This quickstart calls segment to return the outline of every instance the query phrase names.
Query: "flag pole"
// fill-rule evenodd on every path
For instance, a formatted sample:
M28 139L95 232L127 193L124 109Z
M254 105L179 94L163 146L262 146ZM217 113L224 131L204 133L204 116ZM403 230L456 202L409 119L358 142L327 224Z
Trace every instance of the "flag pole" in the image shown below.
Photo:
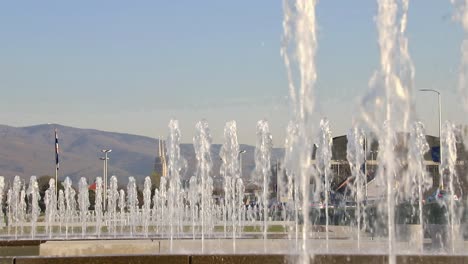
M56 164L55 173L55 184L56 194L58 194L58 169Z
M58 198L58 179L59 161L59 148L58 139L57 128L54 129L55 135L55 187L57 196Z

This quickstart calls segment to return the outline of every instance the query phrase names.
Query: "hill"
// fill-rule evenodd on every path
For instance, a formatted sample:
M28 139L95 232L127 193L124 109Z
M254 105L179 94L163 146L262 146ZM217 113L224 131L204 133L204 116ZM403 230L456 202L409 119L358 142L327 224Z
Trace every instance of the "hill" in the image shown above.
M144 177L152 173L157 152L157 140L153 138L128 134L102 131L91 129L83 129L53 124L47 124L25 127L15 127L0 125L0 175L5 176L7 181L18 175L27 181L31 175L55 175L54 128L58 129L60 152L60 165L59 178L63 180L68 175L75 185L80 177L86 177L90 183L98 176L102 176L103 164L99 159L102 155L101 149L107 148L111 149L108 171L109 175L117 175L120 184L126 184L128 176L135 176L139 185L143 183ZM182 179L187 179L194 174L196 166L195 152L192 144L181 144L181 154L187 161L187 168ZM244 178L248 178L254 167L254 146L241 145L239 149L248 151L243 155L242 169ZM213 161L213 177L218 175L221 162L219 155L221 145L213 143L211 152ZM275 149L272 154L272 164L281 158L283 154L283 149Z

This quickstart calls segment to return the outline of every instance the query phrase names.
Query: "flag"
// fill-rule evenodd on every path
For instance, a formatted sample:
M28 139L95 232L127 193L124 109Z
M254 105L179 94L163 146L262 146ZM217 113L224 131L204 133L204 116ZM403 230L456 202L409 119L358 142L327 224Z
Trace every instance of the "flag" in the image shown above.
M59 147L58 138L57 129L55 129L55 155L56 169L59 170Z

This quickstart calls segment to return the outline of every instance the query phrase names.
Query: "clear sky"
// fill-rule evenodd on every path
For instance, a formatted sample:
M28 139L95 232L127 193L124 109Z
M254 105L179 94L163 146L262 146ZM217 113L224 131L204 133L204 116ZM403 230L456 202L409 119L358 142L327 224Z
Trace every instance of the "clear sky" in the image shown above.
M175 118L180 120L184 142L191 142L196 122L204 117L209 121L215 143L222 143L224 122L234 119L238 122L239 142L254 144L256 121L263 118L269 119L275 145L282 145L289 113L286 74L280 51L282 31L282 2L277 0L195 1L90 1L3 1L0 5L0 124L18 126L51 123L144 135L153 137L166 136L168 119ZM318 72L317 95L320 115L329 117L335 136L346 133L359 98L367 91L370 77L379 64L376 28L374 22L377 4L375 0L321 0L317 6L319 46L317 61ZM451 18L453 11L449 0L416 0L410 2L408 32L410 51L416 67L416 87L439 89L443 95L443 118L459 122L466 122L456 90L461 44L463 33L461 27ZM437 99L432 93L416 93L416 109L419 116L426 123L430 134L437 134Z

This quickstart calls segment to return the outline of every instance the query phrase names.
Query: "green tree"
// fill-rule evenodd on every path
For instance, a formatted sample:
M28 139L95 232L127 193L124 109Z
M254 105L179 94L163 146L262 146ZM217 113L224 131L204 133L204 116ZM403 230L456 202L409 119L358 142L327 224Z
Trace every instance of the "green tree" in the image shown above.
M88 209L90 210L94 210L95 209L95 205L96 195L95 190L92 190L88 189L88 193L89 197L90 205Z
M53 178L55 177L53 177L48 175L44 175L37 178L37 181L39 189L39 193L41 198L39 201L39 206L42 212L46 211L45 210L44 198L46 190L49 188L49 180Z
M37 181L40 193L43 194L49 187L49 183L50 179L55 178L53 177L48 175L44 175L37 178Z
M153 171L150 177L151 179L152 184L152 188L151 189L153 190L157 188L159 189L161 177L161 174L159 172L155 171Z

